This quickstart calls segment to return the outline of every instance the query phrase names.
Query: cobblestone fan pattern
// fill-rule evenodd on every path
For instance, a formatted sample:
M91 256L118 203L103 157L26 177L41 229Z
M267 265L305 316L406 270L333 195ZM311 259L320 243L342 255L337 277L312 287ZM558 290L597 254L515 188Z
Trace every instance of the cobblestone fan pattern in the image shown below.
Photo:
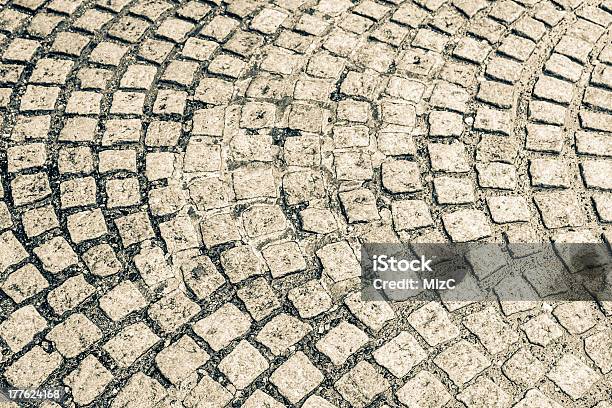
M0 387L68 387L68 406L127 408L170 407L500 407L612 407L612 304L589 302L458 303L450 301L364 302L357 291L359 245L364 242L537 241L588 242L611 241L612 209L612 2L608 0L319 0L231 1L111 0L0 0Z

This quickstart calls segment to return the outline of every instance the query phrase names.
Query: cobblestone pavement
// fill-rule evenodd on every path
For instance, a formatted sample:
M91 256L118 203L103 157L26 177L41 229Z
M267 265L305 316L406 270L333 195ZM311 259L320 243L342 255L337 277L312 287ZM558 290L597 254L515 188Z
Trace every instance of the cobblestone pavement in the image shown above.
M0 0L0 289L0 387L69 387L69 406L124 407L445 407L612 407L612 304L590 302L524 303L364 302L355 290L360 242L571 241L575 242L610 241L612 214L612 2L608 0L386 0L169 1L165 0Z

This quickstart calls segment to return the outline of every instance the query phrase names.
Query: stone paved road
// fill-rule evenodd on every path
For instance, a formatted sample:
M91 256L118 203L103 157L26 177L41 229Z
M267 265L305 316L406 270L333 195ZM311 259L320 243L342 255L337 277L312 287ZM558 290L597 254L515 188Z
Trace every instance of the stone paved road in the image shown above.
M612 214L612 3L608 0L384 0L169 1L165 0L0 0L0 387L68 386L70 406L123 407L432 407L612 407L612 305L589 302L502 305L490 303L454 304L436 302L370 303L361 301L355 289L360 242L571 241L610 241Z

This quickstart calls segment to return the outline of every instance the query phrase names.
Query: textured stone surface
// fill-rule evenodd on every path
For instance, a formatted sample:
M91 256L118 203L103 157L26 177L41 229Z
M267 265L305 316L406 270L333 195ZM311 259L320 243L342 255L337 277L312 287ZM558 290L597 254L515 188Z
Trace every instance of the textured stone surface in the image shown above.
M609 1L355 0L274 1L132 0L0 0L0 387L68 387L67 406L154 407L336 407L551 406L604 407L610 389L610 305L592 302L461 302L418 299L410 302L366 301L359 296L360 245L365 242L541 242L585 238L609 244L612 218L612 103L612 11ZM469 260L479 279L495 279L501 263L479 262L474 254ZM511 255L527 255L512 246Z

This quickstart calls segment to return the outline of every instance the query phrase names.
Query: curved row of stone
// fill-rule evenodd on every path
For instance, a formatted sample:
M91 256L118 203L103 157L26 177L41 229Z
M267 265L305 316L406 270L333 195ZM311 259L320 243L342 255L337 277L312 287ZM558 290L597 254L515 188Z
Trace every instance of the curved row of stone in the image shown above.
M18 83L14 100L6 90L2 98L10 111L23 113L5 124L11 130L5 186L11 194L5 212L22 216L16 233L2 232L2 248L9 255L0 267L8 275L2 287L17 305L34 297L43 315L29 305L10 312L5 340L13 352L5 376L14 385L27 376L40 383L67 359L56 378L71 386L76 403L86 404L99 396L114 398L109 382L124 388L112 405L129 405L134 391L146 387L150 404L177 399L192 407L205 395L220 407L235 397L247 406L302 401L326 378L336 386L318 389L328 400L362 406L394 393L406 405L421 399L445 404L453 396L471 406L484 394L509 401L507 381L525 386L513 367L533 358L528 350L512 356L501 373L471 381L503 351L489 335L499 329L505 346L518 341L514 331L497 310L474 305L451 318L452 306L431 303L410 312L410 331L388 323L407 312L385 304L367 304L353 293L337 308L329 295L342 296L359 275L357 238L375 240L419 239L425 241L444 239L467 241L494 235L487 214L497 223L527 221L517 211L522 196L498 197L496 193L476 205L474 185L495 190L515 187L497 136L479 138L481 132L514 136L515 99L511 86L530 76L519 74L540 39L547 39L573 6L562 12L553 3L477 2L380 4L375 2L322 1L308 13L286 1L283 8L233 1L224 8L194 1L175 8L164 2L99 1L95 9L55 0L46 9L71 14L72 31L55 33L50 26L59 23L59 15L42 12L43 1L21 0L2 10L3 31L18 31L30 11L36 11L44 49L63 58L48 58L31 38L11 40L4 53L3 83ZM590 384L598 378L580 363L564 357L548 377L561 384L569 367L579 366ZM566 46L550 58L534 97L543 99L549 72L559 77L558 57L574 51ZM543 342L540 326L561 327L541 316L522 325L529 342ZM554 315L572 332L571 311L596 319L597 310L568 305ZM606 26L605 8L584 7L580 21ZM405 375L426 358L425 346L432 348L433 363L406 382ZM485 348L465 340L443 344L460 336L475 334ZM13 334L12 329L27 319L35 323L25 333ZM524 396L524 403L549 398L534 389ZM41 332L55 347L29 345ZM27 371L30 360L46 360L39 371ZM470 96L479 74L487 76L479 85L475 103ZM95 352L84 359L70 360L96 343ZM313 394L305 405L322 406L327 403ZM587 351L596 364L604 361L590 345ZM587 391L561 387L574 399ZM374 352L369 338L387 342ZM182 372L171 360L191 361ZM299 385L290 381L297 372L304 377ZM65 334L71 330L80 335L78 342ZM192 376L202 364L208 374ZM46 319L59 325L47 332ZM273 387L260 378L269 372ZM319 339L313 325L327 333ZM160 336L169 340L162 351ZM56 116L38 115L56 109ZM301 352L286 353L298 344ZM600 340L589 334L589 345ZM26 288L24 278L37 283ZM102 379L94 384L92 371Z

